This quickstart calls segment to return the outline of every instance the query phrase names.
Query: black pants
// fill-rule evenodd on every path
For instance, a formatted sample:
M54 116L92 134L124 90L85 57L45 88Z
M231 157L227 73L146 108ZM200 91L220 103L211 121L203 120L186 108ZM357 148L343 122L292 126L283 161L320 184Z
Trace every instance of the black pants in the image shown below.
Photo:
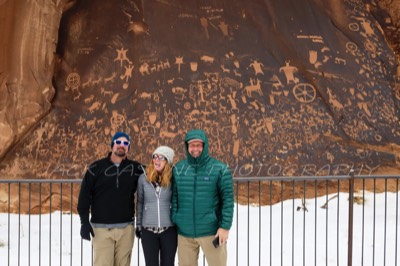
M142 237L141 237L146 266L174 266L175 257L177 248L177 232L176 227L170 227L165 231L160 234L157 234L142 228Z

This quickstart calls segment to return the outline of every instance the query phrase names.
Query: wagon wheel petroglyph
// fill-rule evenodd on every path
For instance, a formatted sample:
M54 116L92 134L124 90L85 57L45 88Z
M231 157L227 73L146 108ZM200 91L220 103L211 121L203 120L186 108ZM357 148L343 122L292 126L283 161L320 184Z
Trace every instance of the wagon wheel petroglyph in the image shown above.
M305 83L301 83L296 85L293 87L293 93L296 99L300 102L305 103L313 102L316 96L316 91L312 84Z
M75 88L79 86L80 84L80 78L79 74L75 73L70 73L67 77L66 82L67 86L71 88Z

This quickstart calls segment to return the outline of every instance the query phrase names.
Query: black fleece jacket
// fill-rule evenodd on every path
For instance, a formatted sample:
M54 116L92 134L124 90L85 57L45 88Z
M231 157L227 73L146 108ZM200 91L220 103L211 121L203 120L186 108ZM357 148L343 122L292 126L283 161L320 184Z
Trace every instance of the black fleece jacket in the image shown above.
M88 168L82 181L78 201L77 208L82 224L89 223L89 212L91 213L91 217L90 221L94 223L113 224L118 223L133 222L134 218L135 202L134 195L137 189L138 178L143 172L141 164L135 161L124 159L118 167L110 160L111 152L108 156L93 163Z

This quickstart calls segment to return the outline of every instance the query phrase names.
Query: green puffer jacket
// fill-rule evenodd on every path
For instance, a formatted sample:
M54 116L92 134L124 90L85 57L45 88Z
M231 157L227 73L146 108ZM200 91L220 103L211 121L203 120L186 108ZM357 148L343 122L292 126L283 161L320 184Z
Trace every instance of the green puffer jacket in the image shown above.
M208 139L204 131L200 130L193 130L188 132L185 138L185 145L187 158L177 163L173 170L172 197L172 209L171 216L172 220L177 226L179 234L192 238L213 235L215 235L219 227L229 230L232 224L234 206L233 183L232 176L227 165L220 161L209 156L208 149ZM192 157L188 151L188 146L187 142L192 139L201 139L204 143L202 154L197 158Z

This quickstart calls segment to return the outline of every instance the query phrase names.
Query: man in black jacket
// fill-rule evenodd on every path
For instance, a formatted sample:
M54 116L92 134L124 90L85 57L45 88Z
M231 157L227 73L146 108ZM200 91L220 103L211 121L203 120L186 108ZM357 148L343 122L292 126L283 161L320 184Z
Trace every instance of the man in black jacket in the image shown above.
M80 233L82 238L90 241L92 235L93 239L94 263L95 266L107 266L120 265L129 266L130 262L134 239L134 212L135 208L134 197L137 187L138 178L143 172L141 164L135 161L127 159L127 153L130 147L130 138L125 132L117 132L112 139L111 145L112 151L108 156L93 163L88 168L82 181L77 208L81 221L81 229ZM89 214L90 212L91 218L89 223Z

